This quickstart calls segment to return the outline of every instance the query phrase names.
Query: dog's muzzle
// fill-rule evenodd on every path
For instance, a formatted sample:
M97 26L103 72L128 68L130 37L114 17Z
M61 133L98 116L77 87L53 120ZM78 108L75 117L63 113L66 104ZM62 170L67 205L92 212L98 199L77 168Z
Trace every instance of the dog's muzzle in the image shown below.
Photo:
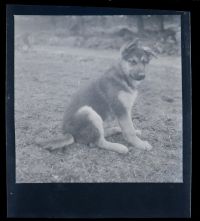
M139 73L137 74L131 75L131 77L135 80L139 81L144 79L145 78L145 74L143 73Z

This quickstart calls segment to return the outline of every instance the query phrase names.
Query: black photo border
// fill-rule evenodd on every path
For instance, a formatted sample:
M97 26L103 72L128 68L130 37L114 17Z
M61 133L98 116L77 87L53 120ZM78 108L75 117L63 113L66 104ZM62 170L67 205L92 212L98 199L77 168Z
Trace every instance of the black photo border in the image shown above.
M190 217L191 213L190 209L191 205L190 193L191 191L191 63L190 59L191 55L190 48L190 16L189 12L180 11L121 8L107 7L90 7L68 6L12 5L7 5L6 12L6 39L7 43L6 48L6 154L7 176L7 217L14 217L51 218L129 218L186 217ZM181 16L182 60L183 117L183 183L83 183L53 183L33 184L15 183L15 136L14 113L14 15L37 15L118 15L122 14L126 15L131 14L175 14Z

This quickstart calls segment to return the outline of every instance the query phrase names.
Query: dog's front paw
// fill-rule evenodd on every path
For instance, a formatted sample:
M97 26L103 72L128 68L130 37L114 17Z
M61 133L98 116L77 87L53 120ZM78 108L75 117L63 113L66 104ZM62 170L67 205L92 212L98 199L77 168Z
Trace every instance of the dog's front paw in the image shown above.
M151 150L152 148L151 144L149 142L138 139L134 142L134 146L140 149L147 150Z
M121 154L127 154L129 150L128 149L126 146L119 144L118 144L115 149L114 151L115 151Z
M140 135L139 136L142 134L141 130L137 130L139 129L135 130L136 135Z
M143 141L143 146L145 150L151 150L153 148L151 144L147 141Z

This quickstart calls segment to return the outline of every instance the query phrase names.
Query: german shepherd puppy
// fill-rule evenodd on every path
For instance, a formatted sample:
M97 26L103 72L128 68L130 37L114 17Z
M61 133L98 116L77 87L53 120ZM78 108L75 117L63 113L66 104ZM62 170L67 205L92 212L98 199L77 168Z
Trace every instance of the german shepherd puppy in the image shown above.
M149 150L153 147L146 141L141 140L137 135L142 133L134 128L131 113L132 108L138 93L137 86L145 77L145 66L149 63L151 58L156 54L149 48L142 47L137 38L134 42L127 44L121 48L121 55L118 63L114 65L101 76L79 91L72 99L65 113L62 127L63 137L45 144L46 148L53 150L57 148L69 145L76 142L88 145L94 144L98 147L124 154L128 152L128 148L124 145L117 143L113 143L106 140L106 137L121 132L125 140L132 146L145 150ZM104 124L110 116L114 116L118 120L119 127L104 129Z

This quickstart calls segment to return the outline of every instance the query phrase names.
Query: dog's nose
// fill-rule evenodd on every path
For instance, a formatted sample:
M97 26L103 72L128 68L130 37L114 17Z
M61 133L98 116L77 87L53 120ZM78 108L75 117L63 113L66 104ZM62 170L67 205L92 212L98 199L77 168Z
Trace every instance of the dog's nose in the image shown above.
M141 72L142 73L138 73L138 80L141 80L145 78L145 74Z

